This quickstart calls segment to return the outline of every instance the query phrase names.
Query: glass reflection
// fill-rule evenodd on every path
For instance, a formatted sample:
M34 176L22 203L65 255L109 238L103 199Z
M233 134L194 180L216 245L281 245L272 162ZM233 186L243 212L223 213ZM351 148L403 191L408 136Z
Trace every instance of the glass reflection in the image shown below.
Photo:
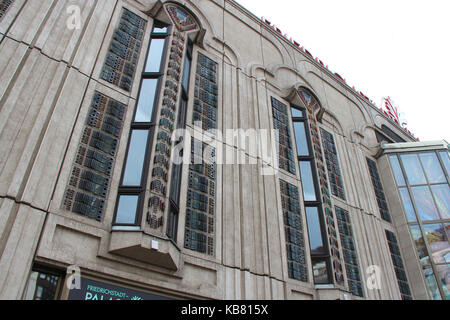
M427 266L428 267L424 267L424 273L429 293L433 300L442 300L442 298L439 291L435 276L431 267Z
M429 249L430 248L433 260L436 263L445 263L445 260L450 251L450 245L447 240L446 233L442 224L427 224L423 226L423 227L428 244Z
M187 58L186 58L183 72L183 76L182 85L185 91L187 92L188 90L190 77L189 76L190 71L191 67L191 60Z
M447 172L447 175L450 176L450 164L449 153L446 151L441 151L440 153L439 151L440 157L441 159Z
M448 184L443 184L441 185L435 185L431 186L432 192L435 198L436 203L440 213L442 219L450 219L450 188Z
M311 163L308 161L300 161L299 163L301 174L301 178L304 200L305 201L315 201L317 200L314 182L312 172Z
M441 183L446 182L446 178L436 154L434 152L432 153L421 153L420 156L421 161L426 174L428 178L428 182L431 183Z
M140 186L142 177L143 166L146 150L148 134L148 130L133 130L132 135L130 140L130 144L123 181L123 186Z
M322 261L314 263L313 262L313 267L314 283L317 284L325 284L329 283L328 273L328 269L326 261Z
M396 181L398 186L405 186L406 184L400 165L398 160L397 156L390 156L391 167L392 167Z
M151 43L145 69L145 72L160 72L161 66L161 62L164 49L165 41L167 40L163 39L156 39L151 39Z
M450 242L450 223L445 223L444 225L445 231L446 229L447 238Z
M431 194L430 190L428 186L423 186L421 187L412 187L411 189L414 200L419 214L422 220L427 221L434 220L438 220L439 216Z
M304 116L304 112L295 108L291 108L292 117L295 118L303 118Z
M119 224L134 224L136 219L137 206L138 202L138 196L128 195L121 195L119 201L119 205L117 210L116 223Z
M421 264L424 265L429 264L430 262L428 254L423 236L421 231L418 225L412 225L414 226L410 226L411 234L413 238L417 251Z
M294 122L294 129L297 147L297 151L299 156L308 156L309 154L308 145L306 135L305 126L304 122Z
M414 208L412 204L408 189L405 187L401 188L399 188L399 190L403 203L404 208L407 216L408 222L417 222L417 219Z
M438 278L445 295L445 300L450 300L450 264L447 264L443 265L437 265L436 267Z
M142 81L142 85L138 104L135 118L135 122L151 122L152 118L153 108L155 100L155 96L158 80L156 79L145 79Z
M426 179L422 169L421 165L417 156L417 154L405 154L400 156L401 159L405 170L406 174L408 180L411 185L426 184Z
M308 230L310 246L312 255L323 254L327 254L324 244L321 231L319 218L318 213L318 207L306 207Z
M159 33L157 34L163 33L167 33L168 29L167 27L154 27L153 31L151 32L154 33Z

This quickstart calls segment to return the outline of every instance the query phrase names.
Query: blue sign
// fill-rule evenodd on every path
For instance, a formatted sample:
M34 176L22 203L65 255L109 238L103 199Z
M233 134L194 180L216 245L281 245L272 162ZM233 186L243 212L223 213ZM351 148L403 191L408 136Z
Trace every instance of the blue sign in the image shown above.
M166 297L156 295L142 292L118 286L114 286L109 284L88 279L82 278L81 281L81 289L71 289L69 295L68 300L89 300L93 301L108 300L133 300L137 301L142 300L173 300Z

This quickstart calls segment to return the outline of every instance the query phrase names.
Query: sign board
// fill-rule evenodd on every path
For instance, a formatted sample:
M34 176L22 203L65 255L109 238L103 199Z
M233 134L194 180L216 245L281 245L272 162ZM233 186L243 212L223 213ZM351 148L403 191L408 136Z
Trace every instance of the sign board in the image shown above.
M93 300L91 301L100 300L171 300L169 298L130 289L84 278L81 278L81 284L80 289L70 289L68 300Z

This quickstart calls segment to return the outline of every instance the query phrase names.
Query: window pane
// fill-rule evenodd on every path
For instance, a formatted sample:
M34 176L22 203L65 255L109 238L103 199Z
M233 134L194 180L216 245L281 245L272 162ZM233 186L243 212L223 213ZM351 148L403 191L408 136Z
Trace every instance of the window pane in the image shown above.
M311 164L309 161L300 161L299 163L301 174L301 179L303 190L304 201L315 201L317 200L315 188L312 171Z
M445 264L447 265L437 265L436 267L438 275L438 279L442 286L443 290L445 294L445 298L446 300L450 300L450 264Z
M432 153L424 153L420 154L420 158L422 162L423 167L428 178L428 182L431 183L441 183L446 182L446 178L442 169L439 161L435 153L434 152Z
M447 239L445 230L443 224L432 224L430 225L424 225L423 227L427 240L429 248L430 248L433 260L436 263L445 263L445 255L449 253L450 245Z
M440 212L442 220L443 219L450 219L450 188L448 184L444 184L440 185L435 185L431 186L432 191L435 198L436 203Z
M167 33L168 29L167 27L154 27L152 34L153 33L159 33L157 34L163 33Z
M123 186L140 186L142 177L143 166L146 150L148 134L148 130L134 130L131 137L126 166L123 181Z
M426 180L422 169L418 158L416 154L406 154L400 156L409 182L412 185L422 184L426 184Z
M32 272L28 281L27 290L25 296L25 300L55 300L57 293L59 279L60 277L58 276L47 274L46 273Z
M399 188L399 190L401 197L403 201L403 205L405 210L408 221L409 222L417 222L417 218L411 200L408 189L406 188Z
M318 255L327 253L324 245L319 219L318 212L318 207L306 207L307 220L310 246L311 250L311 255Z
M183 87L186 92L188 91L190 76L189 78L191 66L191 60L187 58L186 57L185 62L183 74L183 79L182 83Z
M152 39L145 69L145 72L160 72L162 56L164 51L165 39Z
M135 195L122 195L119 200L119 204L117 212L116 221L117 224L135 224L137 210L138 200L139 196Z
M445 225L444 223L447 235L447 238L450 242L450 223L445 223Z
M402 186L406 185L404 177L398 160L397 156L390 156L391 167L392 167L396 181L398 186Z
M420 187L411 187L413 197L419 214L422 220L427 221L432 220L436 220L440 219L440 218L433 200L430 190L428 186L424 186Z
M308 156L309 154L308 146L304 122L294 122L294 129L296 141L298 155L301 156Z
M421 264L424 265L429 264L430 262L427 249L426 248L425 241L423 237L422 233L418 225L413 225L415 226L410 226L411 235L414 240L417 251Z
M438 287L435 276L431 267L424 267L424 273L428 289L429 292L433 300L442 300Z
M135 122L151 122L152 118L153 108L155 100L155 96L158 80L156 79L143 79L142 85L138 104L136 113Z
M317 284L325 284L329 283L328 272L328 267L326 261L319 261L321 262L317 262L313 263L313 267L314 283Z
M440 152L439 152L441 159L444 164L444 166L447 172L447 175L450 176L450 164L449 153L446 151L442 151Z
M298 117L296 118L303 118L304 116L304 112L295 108L291 108L292 117L294 118Z

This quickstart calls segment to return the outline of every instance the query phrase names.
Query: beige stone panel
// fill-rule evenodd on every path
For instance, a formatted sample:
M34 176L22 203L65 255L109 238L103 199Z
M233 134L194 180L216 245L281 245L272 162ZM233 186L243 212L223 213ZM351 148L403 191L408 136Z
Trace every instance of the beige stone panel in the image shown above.
M234 16L226 12L224 20L224 28L225 30L224 41L231 44L233 48L237 51L241 58L241 62L244 67L254 63L259 64L264 64L263 56L261 48L261 39L258 31L245 27L245 25Z
M95 2L92 0L85 1L79 0L74 0L70 2L62 1L58 1L45 23L36 41L36 47L42 50L43 53L56 60L62 60L70 63L73 52L86 26L91 13L92 8ZM71 18L67 11L72 5L80 9L80 25L74 28L72 25L69 29L68 22L72 23Z
M0 254L4 248L4 247L8 240L13 222L14 222L16 214L17 214L18 206L14 201L6 198L0 198Z
M33 51L28 58L15 83L16 84L9 94L2 110L2 120L0 120L1 141L3 152L0 158L1 170L1 192L16 198L22 185L30 164L34 157L36 148L47 123L59 86L65 71L65 66L57 63L41 55L37 51Z
M206 37L210 40L215 39L213 38L223 39L223 0L219 1L203 0L190 0L193 4L193 8L194 13L198 13L197 17L200 21L203 28L206 29L207 33Z
M261 185L262 177L260 173L260 166L251 166L250 171L249 183L251 183L249 191L251 198L253 208L252 212L253 226L253 230L251 231L254 243L254 261L255 265L253 267L254 272L258 274L268 274L267 239L267 235L264 231L265 219L261 205L262 198L261 194L262 184Z
M358 173L354 163L355 162L351 154L349 154L348 150L351 150L351 143L345 138L338 133L334 133L335 142L338 154L339 160L346 198L346 202L352 206L358 207L359 202L356 200L359 187L356 186L361 186L362 184L356 182L354 177L359 177L359 173Z
M284 232L282 233L283 228L280 224L280 212L278 212L278 205L279 201L275 192L278 182L276 178L271 176L264 176L262 180L264 185L265 212L266 218L266 225L268 237L268 253L270 276L279 279L283 279L283 266L280 258L283 253L283 249L284 241L282 241L282 236L284 236Z
M87 77L73 70L70 70L61 92L45 134L29 176L26 183L23 197L23 201L31 203L37 207L46 208L49 204L52 194L66 150L71 134L72 129L77 118L78 114L88 81Z
M33 261L35 251L43 224L45 215L43 212L24 206L20 206L15 220L12 227L11 232L0 260L0 299L5 300L13 300L20 299L26 284Z
M240 231L240 221L239 208L236 208L236 203L239 204L239 201L235 202L235 175L236 168L232 165L222 165L222 169L223 173L222 178L222 189L223 193L222 210L223 214L222 219L223 241L222 245L223 259L223 263L228 266L235 267L240 267L241 263L240 250L241 246Z
M262 45L264 57L264 62L266 66L270 66L283 65L290 68L294 68L296 64L295 56L299 53L293 51L292 45L289 40L280 35L276 31L269 27L267 29L266 24L262 23L261 31L262 37Z
M44 0L40 1L26 1L26 3L20 14L15 21L8 33L8 36L18 41L24 42L26 44L31 45L40 31L43 23L44 23L47 16L51 13L56 2L53 0Z
M6 93L9 87L14 80L14 75L20 71L20 66L27 53L27 46L19 43L8 38L6 38L0 47L0 111L2 114L3 104L2 100L6 99Z
M225 134L225 130L230 129L238 129L238 118L237 93L235 85L236 77L236 71L235 67L227 64L222 64L223 72L223 80L221 88L222 98L223 96L222 113L222 126L223 134Z
M285 286L284 282L282 282L276 279L272 278L270 279L271 285L271 291L272 295L271 300L284 300L286 299L285 292Z
M241 284L242 283L240 270L233 268L226 267L225 270L225 279L226 287L224 288L225 294L224 293L225 300L239 300L243 299L242 295L242 291Z
M105 36L113 11L115 7L116 1L99 1L95 7L92 17L87 26L86 31L75 54L73 62L73 66L82 72L90 75L92 72L98 56L99 51L105 40Z
M249 12L246 8L241 6L238 1L225 1L225 6L224 6L227 13L232 15L236 18L240 20L241 22L245 27L245 28L257 30L259 31L259 27L261 23L260 18L255 16L253 13Z
M241 211L241 221L242 225L241 229L242 237L242 268L256 273L256 255L255 222L255 207L253 201L253 191L252 176L254 173L256 165L250 165L244 164L239 166L240 176L241 181L239 191L241 195L240 204L242 208Z
M0 40L1 42L3 38L6 33L13 22L16 16L26 1L27 0L15 0L8 9L6 13L2 18L0 22Z

